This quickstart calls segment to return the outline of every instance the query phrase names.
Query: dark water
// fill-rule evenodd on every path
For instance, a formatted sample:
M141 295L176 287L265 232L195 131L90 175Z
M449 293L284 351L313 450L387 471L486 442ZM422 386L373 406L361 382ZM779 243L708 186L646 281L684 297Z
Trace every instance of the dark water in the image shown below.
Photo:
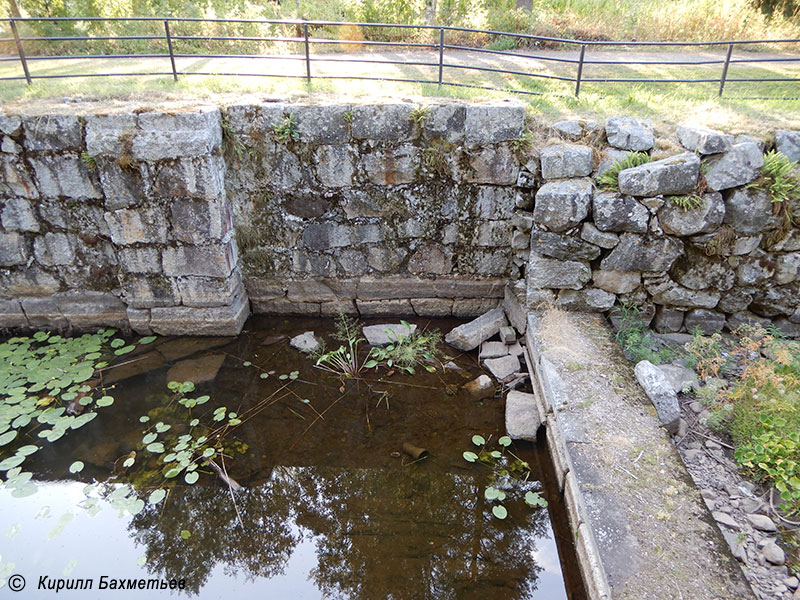
M459 372L403 374L369 371L363 382L341 382L313 367L313 362L274 336L330 332L329 321L251 319L237 340L165 339L126 357L132 363L107 371L105 383L114 385L115 402L91 423L30 457L24 468L36 472L37 493L21 500L0 489L0 574L19 573L27 579L27 588L16 594L2 587L0 597L41 598L55 593L36 589L40 576L56 579L93 578L93 590L60 591L58 595L79 598L138 597L179 592L98 590L101 577L184 579L186 593L205 598L305 598L412 599L467 598L542 599L583 598L564 510L550 489L546 449L516 445L511 449L532 467L529 481L508 492L506 520L495 519L483 494L489 472L485 466L464 462L462 452L475 449L470 440L474 433L495 440L504 433L502 399L473 402L459 391L467 376ZM169 369L178 365L195 380L213 374L222 366L210 382L199 383L193 395L211 395L203 413L221 405L253 416L235 430L235 439L248 449L225 460L228 473L244 487L233 494L213 473L203 474L193 487L179 481L166 500L133 516L122 514L101 498L95 510L86 510L86 483L109 481L87 492L95 498L111 491L125 480L112 478L123 457L133 450L141 452L142 414L161 417L170 396L165 383L177 374ZM549 509L530 509L520 498L527 490L540 491L550 502ZM400 451L404 441L428 449L429 457L416 463ZM463 355L455 360L472 377L480 372L475 356ZM417 324L448 331L453 321L421 321ZM87 464L81 474L70 475L67 468L76 459ZM147 481L136 484L146 499ZM296 380L278 378L296 370Z

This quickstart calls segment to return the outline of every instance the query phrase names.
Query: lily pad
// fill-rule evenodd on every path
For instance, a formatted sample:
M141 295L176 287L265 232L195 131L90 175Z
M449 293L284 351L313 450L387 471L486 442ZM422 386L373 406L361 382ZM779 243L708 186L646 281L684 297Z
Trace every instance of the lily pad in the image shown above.
M486 441L484 437L480 435L473 435L472 440L473 444L477 446L482 446L486 444Z
M478 455L472 452L467 451L462 454L462 455L464 459L468 462L475 463L478 459Z
M74 474L78 473L82 471L84 467L84 463L81 461L76 461L71 464L69 468L69 472Z
M508 513L505 507L501 505L496 505L492 508L492 512L495 517L502 520L506 518Z
M163 489L157 489L150 494L148 500L150 504L155 505L162 501L166 496L166 491Z
M199 474L195 471L191 471L186 474L184 480L185 478L186 483L191 485L197 482L199 478Z

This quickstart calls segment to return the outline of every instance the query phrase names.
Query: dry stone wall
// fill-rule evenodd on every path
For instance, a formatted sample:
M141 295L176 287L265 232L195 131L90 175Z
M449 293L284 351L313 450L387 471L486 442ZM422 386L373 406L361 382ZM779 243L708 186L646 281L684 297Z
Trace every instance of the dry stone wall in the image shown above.
M328 316L340 311L364 315L475 316L504 301L530 306L545 301L576 310L611 311L623 305L638 307L640 316L663 331L733 327L742 322L771 320L789 335L800 335L800 229L788 226L767 192L751 186L762 174L765 151L774 147L794 160L800 159L800 132L778 131L770 142L680 125L669 140L658 140L647 121L629 117L610 118L605 124L577 121L532 125L521 102L500 101L489 104L304 104L270 102L192 108L37 115L0 114L0 328L87 328L109 325L159 333L236 334L250 312ZM619 172L617 190L598 187L597 178L630 151L651 153L653 161Z

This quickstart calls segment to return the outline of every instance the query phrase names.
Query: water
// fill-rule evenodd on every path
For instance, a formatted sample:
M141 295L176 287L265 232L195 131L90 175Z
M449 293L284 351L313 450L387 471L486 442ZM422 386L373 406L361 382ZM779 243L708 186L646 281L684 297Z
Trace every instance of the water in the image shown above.
M276 335L295 335L304 331L330 332L326 321L253 318L237 340L181 339L161 340L123 358L136 361L105 372L105 383L114 385L115 404L90 423L29 458L24 467L35 472L39 492L21 500L0 489L0 510L4 516L0 536L0 574L10 562L28 584L15 598L38 598L49 592L36 589L39 579L93 579L93 590L58 592L77 598L102 598L111 592L98 589L102 575L111 579L154 578L184 580L184 591L113 591L122 597L186 594L207 598L394 598L530 598L553 600L583 597L563 507L553 493L545 449L515 444L513 451L532 468L528 481L508 491L506 520L496 519L483 495L490 469L463 461L462 452L476 449L470 440L475 433L490 439L491 448L504 432L502 400L473 401L460 394L460 384L480 373L474 355L455 359L467 372L401 374L369 371L363 382L345 384L321 371ZM192 486L179 482L162 503L123 517L103 499L96 515L85 508L86 484L99 481L88 494L98 498L120 486L121 458L135 450L143 463L141 415L166 419L168 372L179 363L204 357L205 366L196 364L192 376L211 375L222 364L213 380L199 384L193 395L208 394L212 399L197 415L223 405L245 416L262 409L234 431L240 449L224 460L228 473L244 487L233 494L211 471ZM550 502L549 509L531 509L517 496L539 490ZM404 441L428 449L429 457L416 462L400 451ZM134 472L133 479L145 500L153 479ZM67 469L75 459L86 463L83 471L72 476ZM453 321L419 322L447 332ZM279 379L295 370L297 379Z

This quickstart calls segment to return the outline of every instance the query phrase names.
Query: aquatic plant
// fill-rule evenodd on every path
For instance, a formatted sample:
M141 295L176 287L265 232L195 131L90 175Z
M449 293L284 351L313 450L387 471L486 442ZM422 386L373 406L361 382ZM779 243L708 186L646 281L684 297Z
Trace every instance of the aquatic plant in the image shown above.
M438 347L442 339L441 333L436 330L412 330L411 324L401 320L401 324L409 331L409 335L403 335L389 329L386 333L391 341L387 346L372 348L370 352L372 359L365 364L366 369L384 365L390 368L397 368L411 374L415 374L415 367L420 366L431 373L436 371L434 364L439 361L442 354Z
M498 439L497 444L501 449L489 450L488 445L488 440L481 435L472 435L472 443L479 448L479 452L465 451L462 456L467 462L483 464L491 470L487 485L484 490L484 497L487 502L492 503L492 514L499 519L506 519L508 512L503 503L512 492L516 490L522 483L527 482L530 475L530 465L518 457L509 449L512 443L511 437L503 436ZM530 507L547 507L547 501L539 493L529 489L525 494L523 499Z

